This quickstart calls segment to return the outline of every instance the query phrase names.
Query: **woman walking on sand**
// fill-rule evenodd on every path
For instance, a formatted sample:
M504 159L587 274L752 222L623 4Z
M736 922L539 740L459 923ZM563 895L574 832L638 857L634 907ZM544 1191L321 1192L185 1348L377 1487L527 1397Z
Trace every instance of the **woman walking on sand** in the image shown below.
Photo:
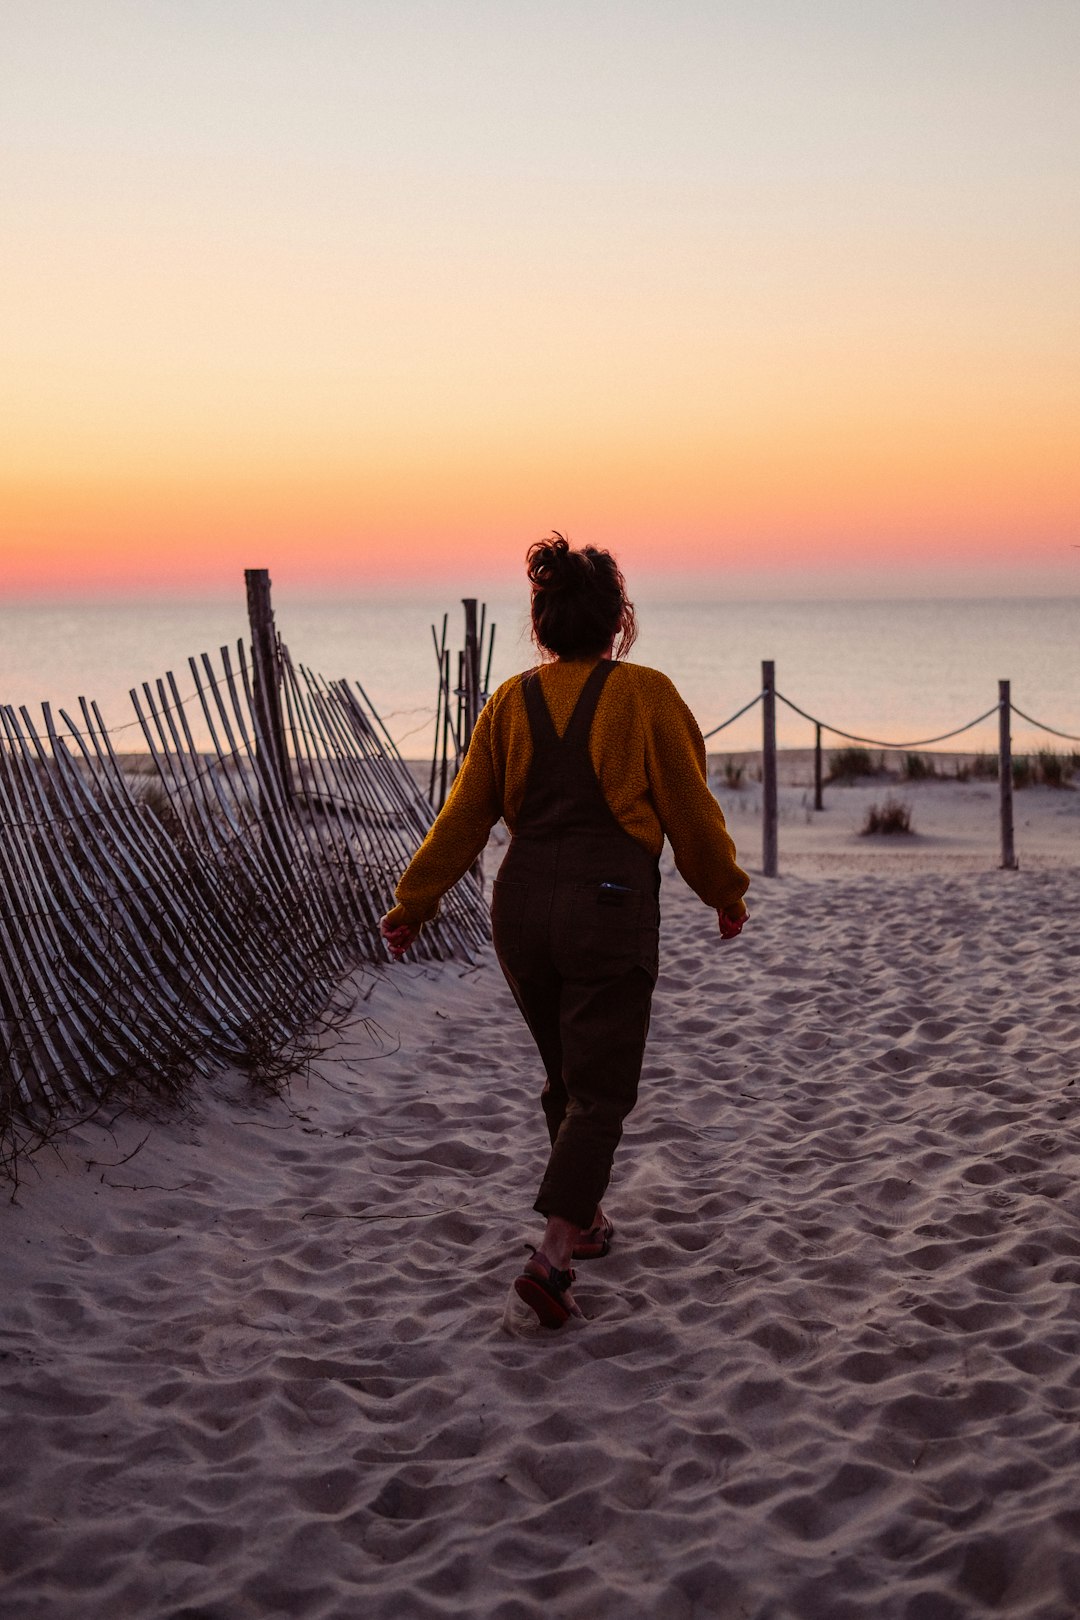
M634 611L614 557L590 546L575 550L558 533L528 550L532 627L544 663L503 683L484 708L448 800L395 891L398 904L382 921L382 934L395 957L408 949L445 894L481 854L495 821L504 816L512 838L492 892L493 941L501 967L547 1071L541 1099L552 1149L534 1208L547 1219L542 1243L515 1281L516 1292L548 1328L581 1313L573 1298L571 1262L606 1255L615 1229L600 1208L624 1120L635 1104L658 965L659 856L666 834L681 874L704 902L717 911L721 938L734 939L748 916L742 897L748 886L719 806L708 789L705 747L699 728L670 680L655 670L620 662L637 636Z

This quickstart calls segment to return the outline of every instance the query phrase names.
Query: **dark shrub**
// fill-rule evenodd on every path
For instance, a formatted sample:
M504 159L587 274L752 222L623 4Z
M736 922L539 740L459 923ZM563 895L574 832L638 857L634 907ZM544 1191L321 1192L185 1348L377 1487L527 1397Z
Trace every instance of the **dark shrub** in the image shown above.
M1048 750L1041 750L1037 757L1037 767L1039 779L1047 786L1052 788L1063 789L1068 785L1075 768L1068 756Z
M874 804L869 807L863 826L860 830L862 836L881 835L907 835L913 833L910 808L895 798L887 797L881 806Z
M829 780L849 783L860 777L871 776L879 773L880 765L876 765L870 752L864 747L850 746L831 753L829 761Z

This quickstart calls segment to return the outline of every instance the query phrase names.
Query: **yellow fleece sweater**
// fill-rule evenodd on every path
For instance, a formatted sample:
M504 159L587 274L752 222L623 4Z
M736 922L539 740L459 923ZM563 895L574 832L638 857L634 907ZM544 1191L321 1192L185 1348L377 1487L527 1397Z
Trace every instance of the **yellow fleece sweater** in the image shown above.
M750 879L739 867L720 807L708 788L705 745L695 719L671 681L659 671L619 662L604 684L590 734L590 754L603 794L620 825L654 855L659 855L666 834L679 871L705 904L738 918L746 914L742 898ZM396 889L397 906L388 916L389 925L418 924L435 917L441 897L462 877L483 849L495 822L503 816L512 835L523 798L532 754L531 736L520 676L516 675L499 687L481 713L464 762L444 806ZM588 675L598 660L560 660L540 667L541 688L558 734L563 736Z

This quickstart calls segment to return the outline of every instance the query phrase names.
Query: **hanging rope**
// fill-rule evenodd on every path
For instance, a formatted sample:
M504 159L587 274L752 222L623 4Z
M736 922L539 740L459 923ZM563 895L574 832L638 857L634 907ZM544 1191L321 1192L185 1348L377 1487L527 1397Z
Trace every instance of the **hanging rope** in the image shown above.
M805 711L777 690L776 697L789 708L811 723L820 726L822 730L851 742L879 748L900 750L921 748L945 741L969 731L1000 711L997 704L966 724L939 736L908 742L890 742L852 734L830 725Z
M725 721L703 734L703 740L708 740L727 728L761 701L765 694L763 690Z
M1039 729L1066 740L1080 742L1080 735L1069 733L1047 725L1034 719L1012 703L1012 712L1019 716L1030 724Z

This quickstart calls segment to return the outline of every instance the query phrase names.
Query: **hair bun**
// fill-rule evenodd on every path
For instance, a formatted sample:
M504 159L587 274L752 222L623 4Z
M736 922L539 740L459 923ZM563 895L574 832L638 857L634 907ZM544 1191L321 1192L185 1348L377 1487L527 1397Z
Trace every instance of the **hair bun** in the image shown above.
M527 558L527 575L534 587L546 591L556 591L581 578L581 554L573 551L563 535L556 530L548 539L536 542L529 550Z

